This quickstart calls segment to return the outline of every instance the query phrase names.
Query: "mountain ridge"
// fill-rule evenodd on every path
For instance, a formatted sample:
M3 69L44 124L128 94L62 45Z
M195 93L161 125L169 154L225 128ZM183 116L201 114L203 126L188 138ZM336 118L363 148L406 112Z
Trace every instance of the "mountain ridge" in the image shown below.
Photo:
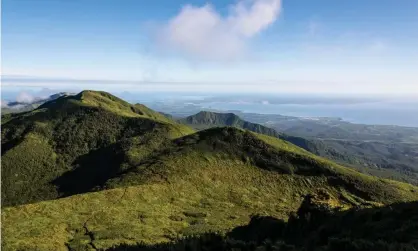
M188 125L198 130L219 126L232 126L275 137L288 141L316 155L324 157L363 172L385 178L389 178L404 182L406 181L412 184L418 184L418 176L412 174L408 175L404 174L410 169L410 164L399 163L396 170L389 164L381 163L377 160L381 155L373 156L360 156L355 153L351 154L350 150L355 148L356 151L363 145L357 146L348 145L349 151L340 145L346 145L351 143L336 143L318 138L308 138L291 135L282 132L278 132L274 129L260 124L248 122L237 115L233 113L221 113L217 112L203 111L176 121ZM373 148L373 143L369 143L365 145Z
M418 200L418 188L408 184L369 176L317 156L282 139L233 127L218 127L202 130L197 132L141 105L132 105L105 92L85 91L74 96L58 98L33 111L14 115L2 124L2 231L5 240L1 246L6 250L69 250L108 249L117 245L142 243L155 244L175 240L182 236L190 236L212 232L226 232L233 228L247 223L253 214L262 214L285 220L302 205L304 197L309 194L318 193L318 189L329 195L328 205L343 211L352 208L373 207Z
M218 113L206 111L202 111L194 115L178 120L180 123L184 123L192 126L196 126L198 130L198 128L203 128L213 126L234 126L240 128L246 129L255 132L265 134L271 136L279 136L279 134L273 129L266 127L262 125L242 120L241 118L233 113Z
M85 91L73 96L63 97L45 103L33 111L22 114L13 114L7 121L2 124L2 171L4 179L2 183L2 205L10 205L11 201L30 202L46 199L54 199L60 197L60 193L69 195L66 191L60 192L54 180L65 173L75 169L85 168L89 169L90 163L79 158L83 157L89 159L94 150L108 147L124 139L128 139L138 134L146 138L148 134L155 135L155 144L159 144L166 140L193 132L193 130L173 122L167 121L165 117L155 112L151 112L140 106L134 106L111 95L103 92L97 92ZM109 169L111 164L103 163ZM32 185L33 178L37 181ZM156 120L160 117L164 120ZM35 168L32 171L29 167ZM100 183L100 178L96 181Z

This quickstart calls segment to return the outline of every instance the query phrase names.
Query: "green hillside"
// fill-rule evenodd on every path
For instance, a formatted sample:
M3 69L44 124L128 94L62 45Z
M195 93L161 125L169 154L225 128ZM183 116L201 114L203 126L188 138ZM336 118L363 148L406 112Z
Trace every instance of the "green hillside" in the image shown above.
M285 134L304 138L312 142L327 146L315 154L338 161L342 161L347 165L369 174L381 177L389 178L418 185L418 128L389 125L371 125L351 123L340 119L326 118L318 118L312 119L300 117L294 117L271 114L265 114L243 113L237 112L238 115L245 120L265 125ZM346 157L343 159L338 158L341 155Z
M256 215L252 217L248 224L234 228L225 234L211 233L183 238L174 242L150 245L145 244L129 245L125 244L109 249L109 251L157 251L169 250L173 251L194 250L208 250L227 251L240 250L303 251L307 250L328 251L383 251L416 250L418 246L418 202L395 204L387 207L360 209L355 209L339 212L323 203L328 196L324 193L319 195L307 195L297 212L291 216L288 222L269 216L262 216Z
M2 125L2 205L6 206L57 198L94 189L100 189L101 185L110 177L124 168L120 164L126 153L122 150L124 144L138 144L138 154L146 155L164 141L191 133L192 129L168 120L164 116L141 105L132 105L105 92L84 91L74 96L62 97L44 104L34 111L18 114L8 115ZM69 173L73 174L71 183L66 178Z
M222 126L231 126L266 135L281 138L312 153L325 157L329 157L335 160L342 160L340 161L348 160L349 156L340 153L328 147L322 141L309 139L280 133L271 128L256 123L252 123L244 120L232 113L219 113L203 111L194 115L178 120L181 123L191 126L198 130Z
M216 126L231 126L244 129L255 132L271 136L280 136L275 130L262 125L242 120L240 117L232 113L221 113L202 111L194 115L178 120L181 123L187 124L196 129L205 129L210 128Z
M386 203L391 203L408 194L414 197L414 192L403 194L403 187L400 191L391 186L395 184L404 184L385 180L380 180L357 172L316 156L288 142L272 137L238 129L233 127L220 127L205 130L174 140L170 145L166 145L147 159L132 165L123 174L108 181L106 185L111 188L122 186L138 185L150 182L156 175L158 180L176 179L177 176L182 179L189 173L199 173L203 168L202 163L208 162L212 167L211 160L221 159L255 167L255 168L285 175L297 175L307 177L326 177L333 187L339 186L343 189L364 199Z
M98 192L77 195L61 199L7 208L3 209L3 230L4 238L3 249L12 250L38 248L44 250L82 250L87 247L99 249L105 249L122 243L133 245L140 242L151 244L176 240L181 237L210 232L225 232L236 226L246 224L252 215L257 214L267 215L286 220L291 212L295 212L301 204L304 196L316 192L319 187L331 196L327 202L330 206L343 210L353 207L369 207L403 201L418 200L417 188L406 184L366 176L315 156L287 142L271 137L244 131L234 128L214 128L172 140L170 144L139 162L130 164L123 174L108 180L105 186L110 189Z
M86 91L77 95L54 100L31 112L13 115L3 124L2 137L2 250L103 250L123 245L154 244L172 242L182 238L213 232L223 234L238 226L247 224L253 215L264 215L287 221L290 215L298 210L308 194L327 194L324 204L339 212L354 208L365 208L418 200L418 188L408 184L367 176L317 156L284 140L232 127L217 127L197 132L141 105L132 105L107 93Z
M416 168L414 164L416 154L411 150L403 145L391 143L389 148L383 143L378 143L368 142L356 145L348 141L339 141L318 139L301 137L278 132L271 128L256 123L252 123L244 120L232 113L217 113L204 111L188 117L178 120L179 122L190 126L198 130L222 126L232 126L267 135L276 137L283 139L316 155L332 160L360 171L371 175L410 183L416 185L417 183L417 176L414 172Z

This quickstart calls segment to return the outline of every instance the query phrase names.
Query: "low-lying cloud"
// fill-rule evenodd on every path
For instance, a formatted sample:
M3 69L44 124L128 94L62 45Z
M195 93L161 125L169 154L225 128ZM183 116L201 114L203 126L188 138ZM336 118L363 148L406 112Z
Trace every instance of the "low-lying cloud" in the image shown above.
M210 4L198 7L199 6L188 5L184 6L179 13L164 25L160 34L160 38L164 44L174 51L182 53L189 57L210 60L232 60L241 56L245 49L249 40L267 28L276 21L280 13L281 5L281 0L240 0L237 4L231 5L227 15L223 16Z
M21 92L17 95L16 100L17 101L15 102L28 104L34 102L37 98L30 94L30 93L25 92Z
M7 108L8 106L8 102L3 100L0 100L1 106L1 108Z

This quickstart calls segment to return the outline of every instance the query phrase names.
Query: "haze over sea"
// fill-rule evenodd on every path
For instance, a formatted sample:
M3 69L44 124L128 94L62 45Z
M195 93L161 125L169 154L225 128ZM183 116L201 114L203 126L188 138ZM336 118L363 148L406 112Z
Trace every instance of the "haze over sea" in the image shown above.
M408 107L407 104L388 103L370 104L357 104L347 105L335 104L331 105L315 104L265 104L255 103L245 104L223 103L217 103L209 103L202 107L224 110L239 110L243 112L269 114L278 114L290 116L305 117L339 117L346 121L354 123L369 124L380 124L408 126L418 127L418 107L416 103Z
M141 98L131 98L131 102L140 102L144 103L152 108L162 111L162 109L171 109L171 112L178 112L184 111L193 107L199 110L209 109L225 111L239 111L248 113L271 114L277 114L289 116L306 117L338 117L350 122L363 124L394 125L418 127L418 99L411 97L383 98L357 97L327 97L323 96L313 97L309 97L302 95L268 95L264 96L260 95L234 96L223 95L221 96L214 95L202 96L197 95L161 94L159 95L151 95ZM171 108L162 104L171 104Z
M2 92L20 91L27 87L51 88L62 92L72 88L98 90L106 90L125 99L124 91L130 91L129 101L148 102L150 107L181 110L183 102L196 107L299 116L335 116L357 123L418 126L418 76L418 4L417 0L352 1L272 0L231 0L149 1L127 0L122 4L117 1L85 1L79 0L63 1L38 0L27 1L7 0L2 2L2 85ZM227 96L237 92L258 93L298 93L282 102L276 97L266 97L238 99ZM191 92L207 94L214 91L225 94L221 100L213 99L200 102L183 99L181 92ZM347 102L330 92L362 96L385 95L391 98L370 102ZM153 93L176 92L173 96L178 99L172 107L162 105ZM323 100L333 99L333 102L313 102L308 98L319 93L329 93ZM412 95L416 98L393 101L394 95ZM4 100L8 94L2 93Z
M418 127L418 98L413 96L408 97L358 96L352 96L287 94L250 94L208 93L204 94L200 93L148 92L132 91L134 92L118 91L110 91L110 92L127 100L132 103L142 103L156 110L169 113L190 115L202 110L239 111L248 113L271 114L277 114L289 116L304 117L339 117L348 122L363 124L393 125ZM69 90L63 89L55 90L30 88L32 89L22 89L11 91L3 91L2 96L2 100L9 101L15 101L17 97L23 93L30 96L36 97L48 95L61 91L67 91L75 93L82 90L70 89Z

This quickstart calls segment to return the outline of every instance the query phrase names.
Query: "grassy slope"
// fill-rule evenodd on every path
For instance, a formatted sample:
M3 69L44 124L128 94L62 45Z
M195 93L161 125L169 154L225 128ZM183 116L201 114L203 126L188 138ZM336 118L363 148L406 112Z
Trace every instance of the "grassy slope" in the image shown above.
M335 159L343 160L346 156L333 151L325 146L322 142L310 140L304 138L287 135L279 133L273 129L262 125L261 124L253 123L243 120L238 116L232 113L219 113L203 111L194 115L178 120L181 123L186 124L198 130L201 130L215 127L224 126L231 126L270 136L276 137L283 139L308 151L320 156L326 156L330 153L334 154Z
M219 126L232 126L271 136L278 137L298 146L314 154L337 162L355 169L364 173L383 178L388 178L399 181L406 182L416 185L418 181L417 176L414 170L417 168L414 164L416 157L412 144L390 143L379 143L367 142L362 144L358 143L329 140L312 139L278 133L274 129L258 124L249 122L232 113L219 113L203 111L193 115L179 120L180 123L186 124L198 130L202 130ZM300 125L304 129L311 127L308 125ZM373 128L373 126L366 126L363 130L366 128ZM329 129L329 127L327 133L333 133ZM386 128L382 127L377 126L377 128ZM358 127L355 131L359 131Z
M245 250L298 251L315 250L322 251L326 250L351 251L369 251L374 250L383 251L416 250L418 246L418 202L394 204L385 207L349 210L341 212L336 212L326 204L327 193L323 193L319 196L315 195L307 196L296 214L292 215L287 222L268 216L254 216L247 225L236 227L226 234L212 233L184 238L173 242L154 245L139 244L135 245L122 245L108 250L111 251L149 251L168 250L172 251L197 250L215 250L220 251Z
M99 192L77 195L53 201L48 201L4 209L2 217L3 227L3 250L9 250L37 248L43 250L67 250L68 246L80 251L84 247L107 248L122 243L134 244L138 242L153 243L168 241L186 235L203 233L209 231L226 231L236 226L246 224L252 214L270 215L282 219L287 219L289 213L296 211L302 201L303 195L314 192L319 188L326 190L333 198L329 203L336 207L348 208L356 205L363 206L378 205L402 201L418 200L417 188L406 184L384 180L360 174L313 155L287 142L272 137L247 132L233 128L215 128L173 140L164 150L158 151L139 163L133 164L124 174L107 182L108 187L120 187ZM126 187L119 186L134 185Z
M347 163L351 160L349 156L342 154L334 149L327 147L322 141L316 140L310 140L305 138L283 134L284 133L279 133L273 129L256 123L253 123L243 120L238 116L232 113L219 113L202 111L196 114L179 120L179 122L186 124L198 130L206 129L221 126L232 126L254 132L283 139L308 151L320 156Z
M162 115L140 105L134 106L107 93L103 92L84 91L78 95L60 98L46 103L34 111L7 116L2 125L2 206L14 205L56 198L99 188L107 179L121 170L120 163L125 156L124 144L138 144L137 150L146 155L165 141L191 133L192 129L169 120ZM67 181L71 179L78 180L79 184Z

